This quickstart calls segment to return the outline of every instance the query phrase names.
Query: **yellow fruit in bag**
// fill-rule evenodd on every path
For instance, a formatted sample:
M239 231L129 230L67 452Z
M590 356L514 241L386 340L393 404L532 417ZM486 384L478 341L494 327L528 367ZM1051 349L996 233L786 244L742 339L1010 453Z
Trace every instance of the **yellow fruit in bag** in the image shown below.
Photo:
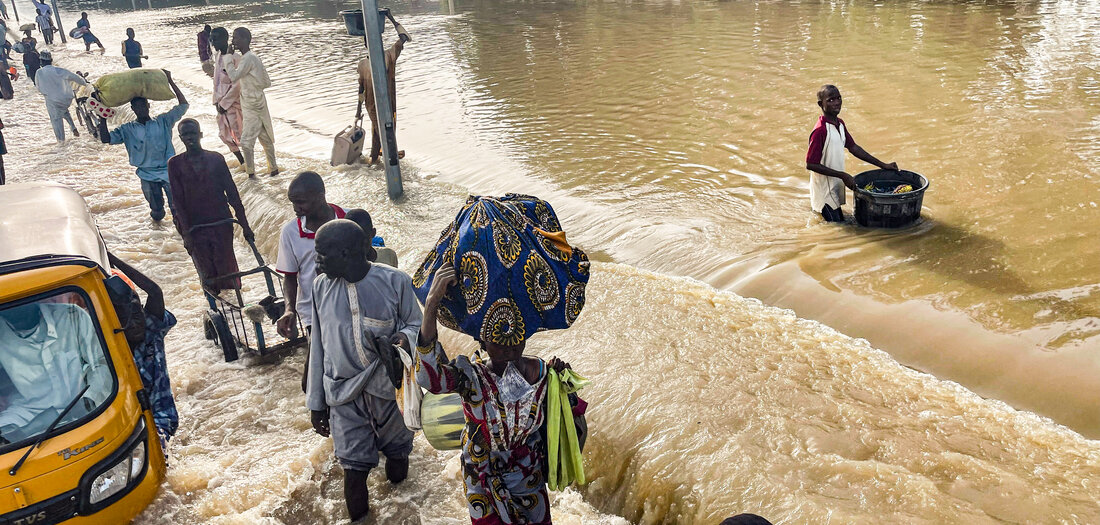
M100 95L100 99L106 106L117 107L125 104L137 97L142 97L152 100L170 100L176 98L163 70L140 68L106 75L97 80L94 84Z

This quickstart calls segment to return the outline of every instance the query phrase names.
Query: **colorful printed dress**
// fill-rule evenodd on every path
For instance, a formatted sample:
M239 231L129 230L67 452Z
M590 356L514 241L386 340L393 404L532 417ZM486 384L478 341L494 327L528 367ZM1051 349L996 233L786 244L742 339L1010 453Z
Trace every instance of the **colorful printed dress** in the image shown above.
M459 356L452 363L437 341L418 341L417 382L431 392L437 394L456 392L462 399L466 423L462 437L463 482L472 525L498 525L507 524L538 525L551 523L546 483L543 470L545 445L539 431L545 419L545 400L547 388L547 371L545 363L540 360L539 378L532 386L511 363L503 376L497 376L485 363L473 362L466 356Z

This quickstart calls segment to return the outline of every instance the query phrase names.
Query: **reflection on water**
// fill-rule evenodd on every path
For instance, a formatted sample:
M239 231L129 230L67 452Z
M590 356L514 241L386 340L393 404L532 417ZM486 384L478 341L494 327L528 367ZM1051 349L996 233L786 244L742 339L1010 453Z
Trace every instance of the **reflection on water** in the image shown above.
M1084 2L827 3L707 2L553 3L457 2L454 16L441 3L395 3L393 11L413 36L398 65L398 133L408 198L397 205L386 201L379 174L367 168L327 168L331 137L349 123L355 110L354 63L364 54L359 40L345 36L336 12L348 4L298 0L278 3L182 4L131 13L125 1L91 13L107 55L87 54L75 43L60 55L72 69L113 70L123 65L109 41L134 25L153 65L173 68L215 148L208 80L199 70L193 42L201 24L250 27L275 83L269 93L284 170L317 169L330 181L330 201L367 207L407 268L415 265L468 192L531 192L553 202L574 242L615 262L598 265L585 315L575 329L532 342L540 356L561 355L592 376L592 487L557 498L555 513L565 523L615 523L614 513L641 523L714 523L723 515L755 510L783 522L1100 522L1096 445L1045 421L906 369L866 345L817 324L713 288L737 291L864 338L909 365L1063 422L1090 436L1100 436L1100 369L1095 351L1100 343L1100 212L1096 162L1100 156L1100 29L1095 24L1100 6ZM295 386L302 357L250 368L224 365L198 335L201 304L191 269L170 229L150 231L122 152L79 142L55 150L30 138L49 133L39 112L6 119L12 165L81 187L112 241L162 279L183 312L170 359L184 417L169 486L145 522L335 523L343 511L329 444L310 433ZM824 225L808 211L804 144L817 113L813 92L826 80L840 85L847 103L843 116L863 147L932 179L923 222L898 232ZM373 479L378 523L465 523L453 455L435 453L418 439L410 485L393 489ZM239 182L265 255L274 254L274 233L286 218L285 179Z

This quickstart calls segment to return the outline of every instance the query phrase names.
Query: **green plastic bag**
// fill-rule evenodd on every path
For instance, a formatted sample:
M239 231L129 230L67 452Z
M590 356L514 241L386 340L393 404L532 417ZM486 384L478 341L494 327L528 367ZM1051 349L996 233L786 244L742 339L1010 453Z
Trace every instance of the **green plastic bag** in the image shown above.
M579 486L586 483L580 446L571 406L568 399L568 395L576 392L588 384L588 380L568 368L560 374L550 368L547 398L547 445L549 470L548 483L549 490L562 490L575 481Z
M117 73L105 75L96 81L94 85L99 92L100 99L107 107L116 107L124 105L136 97L142 97L152 100L174 100L175 95L169 84L166 76L162 70L139 68Z

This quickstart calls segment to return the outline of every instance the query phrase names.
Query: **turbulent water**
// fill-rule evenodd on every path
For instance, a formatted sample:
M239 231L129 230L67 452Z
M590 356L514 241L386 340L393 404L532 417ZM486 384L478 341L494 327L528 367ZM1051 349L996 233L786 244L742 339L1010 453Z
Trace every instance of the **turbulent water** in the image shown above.
M172 68L207 134L205 146L219 151L208 80L199 70L192 43L201 24L249 26L275 83L270 93L282 170L289 175L308 168L324 174L332 203L367 208L406 270L412 271L469 192L524 191L553 202L572 240L597 257L585 312L573 329L536 336L528 347L539 356L561 355L592 380L587 488L554 494L553 516L559 523L710 523L746 510L786 523L1100 523L1100 445L1042 416L1052 417L1089 436L1099 435L1097 369L1100 256L1096 141L1100 124L1097 6L1083 2L987 3L518 3L396 4L393 11L414 36L398 66L398 128L407 198L392 204L377 169L327 166L331 135L349 123L355 107L353 62L364 53L360 41L341 35L334 3L301 1L130 10L129 2L89 11L108 52L86 54L79 43L53 47L58 65L100 74L125 67L117 49L125 27L135 27L153 66ZM20 79L15 100L1 102L9 183L52 180L74 186L87 200L111 249L158 280L181 323L168 336L169 366L181 414L181 430L170 446L169 479L139 523L338 523L347 519L330 441L312 433L298 384L303 356L227 364L201 334L202 299L192 267L172 227L152 224L123 148L99 145L86 137L54 146L41 98ZM931 177L924 222L901 233L822 225L808 213L802 155L815 114L813 91L826 79L842 86L852 133L870 152ZM375 523L466 524L456 453L435 451L418 435L408 482L391 487L378 472L370 480ZM284 194L290 175L249 181L236 171L237 181L265 257L274 260L277 230L292 214ZM443 341L452 352L471 350L469 341L452 334ZM77 9L62 2L67 28Z

